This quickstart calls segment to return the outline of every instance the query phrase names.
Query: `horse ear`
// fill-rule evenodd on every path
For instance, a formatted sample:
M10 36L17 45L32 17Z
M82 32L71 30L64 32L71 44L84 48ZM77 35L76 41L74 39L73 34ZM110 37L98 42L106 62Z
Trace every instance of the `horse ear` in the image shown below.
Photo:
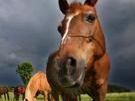
M68 9L69 9L69 5L67 1L65 0L59 0L59 6L62 13L65 14Z
M96 4L98 0L86 0L84 4L87 4L91 6L95 6L95 4Z

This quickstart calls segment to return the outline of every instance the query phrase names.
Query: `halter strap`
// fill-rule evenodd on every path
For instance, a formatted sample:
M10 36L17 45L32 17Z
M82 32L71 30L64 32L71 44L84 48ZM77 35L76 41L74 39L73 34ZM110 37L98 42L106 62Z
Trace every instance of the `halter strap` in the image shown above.
M104 53L105 51L105 49L104 48L97 39L96 40L94 36L93 35L95 34L87 36L81 35L73 35L69 34L68 37L79 37L84 38L93 39L100 47L103 51Z
M85 35L79 35L75 34L77 35L67 34L66 36L68 40L69 36L70 38L75 37L87 38L92 39L96 42L103 51L104 53L105 51L105 49L104 48L96 38L94 37L96 29L97 29L96 25L96 21L93 27L93 30L89 33L91 34L87 36ZM61 49L61 46L60 47Z

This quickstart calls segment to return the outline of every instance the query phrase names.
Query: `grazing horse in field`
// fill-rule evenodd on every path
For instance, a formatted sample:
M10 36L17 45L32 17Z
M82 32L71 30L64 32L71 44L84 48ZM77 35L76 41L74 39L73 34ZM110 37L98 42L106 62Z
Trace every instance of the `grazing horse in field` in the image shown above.
M109 58L106 50L105 43L105 38L97 15L95 6L97 2L97 0L86 0L84 4L74 2L69 5L67 1L65 0L59 0L59 5L60 9L65 16L61 23L62 24L58 27L58 31L59 31L62 37L59 49L49 56L48 62L47 65L47 70L46 70L49 83L53 90L54 88L56 92L64 92L70 95L75 95L74 100L75 101L78 94L86 93L87 94L93 98L93 101L104 101L105 96L107 91L108 79L110 64Z
M16 86L14 89L14 99L17 101L19 101L19 96L22 95L22 99L24 99L25 93L25 87L23 86Z
M47 80L46 74L44 72L40 71L38 72L33 76L31 78L26 88L25 97L24 101L33 101L37 100L35 99L39 94L43 94L44 96L44 100L47 101L59 101L59 95L63 96L62 97L62 101L68 101L67 99L71 97L68 97L68 95L64 93L62 95L61 93L57 94L54 92L52 90Z
M48 101L49 93L51 93L51 88L47 80L45 73L44 73L40 71L38 72L33 76L31 78L26 88L25 97L24 101L35 101L35 97L37 96L39 91L42 91L44 93L45 101Z
M0 97L1 99L3 94L6 101L6 95L8 100L9 100L9 96L8 89L7 87L0 87Z

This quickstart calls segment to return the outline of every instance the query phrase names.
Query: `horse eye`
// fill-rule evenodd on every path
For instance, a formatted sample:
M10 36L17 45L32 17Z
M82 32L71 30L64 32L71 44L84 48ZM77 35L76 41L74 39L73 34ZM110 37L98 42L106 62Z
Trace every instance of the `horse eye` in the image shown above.
M89 14L85 16L85 20L90 23L94 22L96 18L94 14Z
M92 38L88 38L87 40L87 44L88 43L92 42Z

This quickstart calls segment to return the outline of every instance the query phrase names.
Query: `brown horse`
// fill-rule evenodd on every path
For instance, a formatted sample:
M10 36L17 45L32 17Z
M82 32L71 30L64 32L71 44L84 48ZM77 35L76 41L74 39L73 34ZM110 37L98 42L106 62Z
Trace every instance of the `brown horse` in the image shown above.
M23 86L16 86L14 89L14 100L19 101L20 94L21 96L22 94L22 99L24 99L25 93L25 87Z
M9 96L8 89L7 87L0 87L0 97L1 99L3 94L6 101L6 95L8 100L9 100Z
M107 91L108 77L110 65L109 57L108 56L105 45L105 40L103 32L101 28L99 20L97 15L95 6L97 2L97 0L86 0L84 4L79 3L75 2L69 5L67 1L65 0L59 0L59 3L60 9L65 16L61 24L58 28L58 30L60 33L62 37L59 49L49 56L49 57L47 65L47 74L48 80L53 90L54 88L56 92L64 92L69 94L70 95L75 95L74 99L76 99L76 94L86 93L93 98L93 101L104 101L105 96Z
M40 71L38 72L33 76L31 78L26 88L25 97L24 101L35 101L35 98L38 91L43 91L44 93L45 101L48 101L48 96L50 92L51 94L51 88L47 80L45 73L44 73Z

